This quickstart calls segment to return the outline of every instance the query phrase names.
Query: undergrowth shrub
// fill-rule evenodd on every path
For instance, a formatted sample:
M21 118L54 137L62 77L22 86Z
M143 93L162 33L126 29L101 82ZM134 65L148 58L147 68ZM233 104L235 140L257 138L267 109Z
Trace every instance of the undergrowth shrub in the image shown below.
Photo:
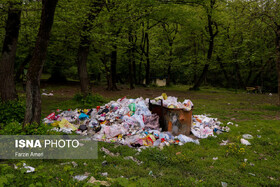
M5 102L0 102L0 123L6 124L13 121L23 122L24 118L25 110L25 102L21 100L12 100L14 101L10 101L3 103Z
M97 106L102 105L107 102L107 99L106 99L100 95L98 94L93 94L95 95L90 94L85 97L81 96L83 95L79 93L80 94L76 94L73 99L78 102L79 102L86 107L91 108Z

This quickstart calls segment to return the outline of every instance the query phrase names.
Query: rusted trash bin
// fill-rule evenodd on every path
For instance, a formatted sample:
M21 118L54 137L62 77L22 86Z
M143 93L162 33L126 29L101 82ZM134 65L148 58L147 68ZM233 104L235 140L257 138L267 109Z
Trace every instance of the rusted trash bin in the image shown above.
M149 109L152 113L156 113L159 117L160 128L161 127L163 131L168 131L172 133L174 135L184 134L185 135L190 135L191 128L192 122L192 111L186 111L182 109L170 108L164 107L161 99L161 105L152 104L149 100Z

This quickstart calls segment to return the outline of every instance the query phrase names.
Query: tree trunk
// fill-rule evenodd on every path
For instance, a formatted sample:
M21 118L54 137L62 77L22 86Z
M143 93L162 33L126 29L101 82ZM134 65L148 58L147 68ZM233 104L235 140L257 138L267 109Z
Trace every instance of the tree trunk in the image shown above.
M58 0L43 0L42 2L43 6L41 16L41 21L39 30L36 41L35 47L29 67L27 74L26 93L26 108L24 121L23 125L30 123L35 122L39 124L41 116L41 104L40 83L40 79L45 59L46 59L47 49L50 37L51 28L52 28L55 10Z
M211 0L210 9L211 12L209 13L208 11L208 31L210 39L209 40L209 46L207 56L207 61L203 69L203 71L201 75L195 84L190 90L198 90L202 83L205 79L206 78L209 66L209 65L211 61L212 56L214 47L214 39L217 34L218 34L217 25L218 24L215 24L216 28L216 32L214 34L213 30L213 26L212 26L215 22L212 21L212 11L214 7L215 1L213 0Z
M171 64L170 63L172 62L169 62L168 68L167 71L168 76L167 74L166 86L170 86L171 78Z
M223 64L222 60L218 55L217 59L217 63L218 62L222 71L227 82L227 86L230 87L230 80L226 71Z
M133 46L132 41L133 43L133 38L131 34L131 27L129 30L129 43L132 44L128 50L129 60L129 64L128 62L129 68L129 79L130 89L134 89L134 78L135 74L132 73L134 73L133 68L133 63L132 65L133 57L132 55L133 51Z
M149 85L150 83L150 65L149 50L149 37L148 33L145 34L146 42L146 63L147 61L146 70L146 85Z
M133 75L133 79L135 80L133 80L136 85L137 82L137 78L136 69L135 54L135 49L133 46L132 51L132 63Z
M103 0L99 0L97 1L93 1L90 5L90 12L88 15L87 19L84 23L82 30L82 32L79 46L78 50L77 59L78 72L80 80L81 91L83 96L87 96L90 92L90 82L87 69L87 61L89 53L91 41L90 40L89 33L92 29L92 23L96 17L100 12L101 11L104 4Z
M249 61L249 66L250 68L249 73L247 77L246 81L245 85L246 83L245 87L246 86L250 85L250 80L252 76L253 70L252 63L250 59ZM262 62L262 61L261 60L261 62Z
M276 38L276 65L278 77L278 105L280 105L280 26L277 27Z
M21 7L22 2L12 3L10 2L8 13L8 19L7 19L5 31L6 31L2 52L2 58L0 62L0 88L1 98L3 102L10 100L18 99L17 98L16 88L14 80L14 65L15 61L18 38L20 26L21 9L20 5Z
M168 65L167 76L166 85L169 86L170 86L171 80L171 66L173 59L172 54L173 56L172 49L173 42L169 42L170 51L169 52L169 60Z
M140 60L138 71L138 84L142 84L141 85L143 84L142 77L142 67L143 55L142 53Z
M114 50L111 53L111 65L110 78L107 90L115 91L119 89L117 88L116 83L116 72L117 56L117 46L115 45L113 46Z
M236 77L239 84L239 86L237 87L241 88L245 88L244 83L241 76L239 65L237 61L235 63L236 73L237 77Z
M32 52L28 53L28 54L24 60L20 65L20 66L17 71L16 73L15 80L17 82L24 81L20 79L21 75L24 75L24 71L25 67L30 61L32 57Z
M89 81L87 67L87 60L89 52L90 44L90 42L88 38L84 36L82 36L79 46L77 58L77 62L79 78L80 80L81 92L84 98L85 97L89 94L90 91L89 88Z

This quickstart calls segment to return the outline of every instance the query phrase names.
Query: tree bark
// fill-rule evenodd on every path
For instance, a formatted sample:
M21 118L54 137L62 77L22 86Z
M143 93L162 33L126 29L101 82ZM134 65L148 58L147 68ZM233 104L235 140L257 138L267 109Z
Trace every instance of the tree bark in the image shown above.
M169 42L170 51L169 52L169 59L167 72L167 76L166 85L169 86L171 85L171 66L173 59L172 54L173 56L172 49L173 42Z
M143 55L141 55L140 60L138 71L138 84L140 85L141 84L142 85L143 84L142 77L142 67Z
M146 63L147 61L146 68L146 85L149 85L150 83L150 65L149 50L149 36L147 32L145 33L146 43Z
M129 39L128 37L130 46L128 50L128 52L129 64L128 62L129 70L129 81L130 89L134 89L134 76L135 76L133 68L133 53L132 55L133 51L133 37L131 33L131 27L129 30ZM134 63L135 65L135 60Z
M239 65L237 61L236 60L235 62L235 68L237 77L236 77L239 84L238 88L239 87L240 88L245 88L243 80L241 76ZM235 59L237 60L237 58Z
M250 59L249 62L249 69L250 67L249 73L246 80L245 86L251 85L250 84L250 80L252 76L253 70L252 63Z
M116 72L117 56L117 46L115 45L113 46L114 50L111 53L111 65L110 78L107 90L115 91L119 89L117 88L116 83Z
M82 30L79 47L78 49L77 60L78 71L80 82L81 90L83 97L87 96L90 92L90 82L87 69L87 61L89 53L91 43L89 33L92 29L92 23L96 17L100 12L103 8L104 4L103 0L96 0L98 1L93 1L90 5L90 12L88 15L87 19L84 23Z
M58 0L43 0L42 3L43 8L42 9L40 26L36 41L35 47L29 67L27 74L26 93L26 108L24 121L23 126L27 125L26 124L35 122L39 124L41 116L41 104L40 83L40 79L45 59L46 59L47 49L50 37L50 34L53 23L55 10Z
M2 50L2 57L0 63L0 92L2 101L5 102L11 100L17 99L17 95L15 83L14 78L14 68L18 38L20 26L21 8L21 6L22 2L20 1L14 3L10 2L8 13L8 17L5 30L6 32Z
M17 71L15 77L15 81L17 82L19 82L22 81L20 82L24 81L20 79L21 75L24 75L24 71L25 67L30 61L32 57L32 52L31 52L25 57L24 61L20 64L20 66Z
M217 58L217 62L218 62L222 71L227 82L227 86L230 87L230 80L226 71L224 67L224 65L221 58L218 56Z
M276 37L276 64L278 79L278 105L280 105L280 27L278 24L277 28Z

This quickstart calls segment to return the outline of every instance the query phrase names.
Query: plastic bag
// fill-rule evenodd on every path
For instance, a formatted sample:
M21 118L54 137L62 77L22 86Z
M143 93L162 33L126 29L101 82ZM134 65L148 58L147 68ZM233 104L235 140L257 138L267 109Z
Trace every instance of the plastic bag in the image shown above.
M59 123L59 127L62 128L69 128L73 130L74 131L78 130L77 129L76 127L65 119L61 119L63 120Z

